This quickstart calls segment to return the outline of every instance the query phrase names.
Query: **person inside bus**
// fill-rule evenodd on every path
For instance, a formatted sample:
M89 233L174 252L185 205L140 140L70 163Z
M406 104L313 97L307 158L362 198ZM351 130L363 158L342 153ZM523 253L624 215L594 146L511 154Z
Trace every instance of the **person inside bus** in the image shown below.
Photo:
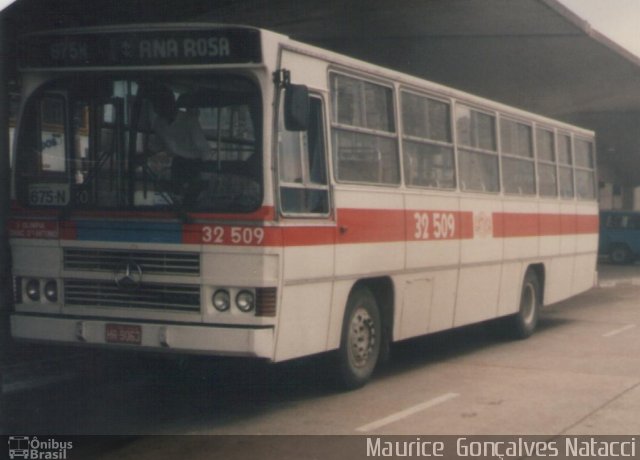
M152 107L157 116L153 125L154 136L149 147L156 152L164 151L172 156L171 175L171 182L177 193L183 194L183 204L193 204L198 197L201 187L199 179L203 166L203 160L207 159L210 154L211 149L198 120L198 109L191 107L181 107L175 98L173 91L165 86L157 86L152 89L151 100Z

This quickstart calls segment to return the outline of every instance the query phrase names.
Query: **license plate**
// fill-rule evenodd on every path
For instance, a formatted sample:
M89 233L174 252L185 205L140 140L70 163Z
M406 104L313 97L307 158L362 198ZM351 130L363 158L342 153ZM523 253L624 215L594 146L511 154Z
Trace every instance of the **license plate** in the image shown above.
M111 343L131 344L140 345L141 343L142 331L141 326L137 325L117 324L106 324L105 334L106 342Z

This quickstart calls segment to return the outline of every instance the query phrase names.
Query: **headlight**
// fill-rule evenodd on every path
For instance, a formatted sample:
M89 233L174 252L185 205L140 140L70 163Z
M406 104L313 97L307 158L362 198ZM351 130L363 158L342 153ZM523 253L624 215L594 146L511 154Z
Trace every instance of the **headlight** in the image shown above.
M236 305L242 312L247 313L253 310L255 306L255 298L253 293L249 291L243 290L238 293L236 297Z
M30 300L35 301L40 301L40 285L39 280L35 279L31 279L27 282L26 289L26 293Z
M51 302L56 302L58 299L58 295L57 282L54 280L49 280L45 285L44 290L44 294L46 299Z
M212 299L213 306L219 311L222 312L229 310L230 306L230 296L228 291L224 289L219 289L213 294Z

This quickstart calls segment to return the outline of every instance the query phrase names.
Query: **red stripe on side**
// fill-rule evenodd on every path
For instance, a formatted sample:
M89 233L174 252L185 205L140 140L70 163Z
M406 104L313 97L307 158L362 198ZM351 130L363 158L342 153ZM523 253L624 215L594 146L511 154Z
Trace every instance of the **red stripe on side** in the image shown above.
M283 245L283 229L279 227L245 226L222 225L184 224L182 234L182 242L186 244L222 245L229 246L273 246L278 247Z
M558 214L540 214L539 219L540 224L540 228L539 232L540 236L552 236L561 234L561 216Z
M493 213L493 236L497 238L552 236L587 234L593 234L598 233L599 223L598 215L552 214L514 213Z
M409 210L405 212L405 224L406 228L405 241L442 240L469 239L473 238L474 232L473 214L471 212L443 211Z
M336 243L340 244L361 243L376 242L380 243L385 242L397 242L405 240L405 210L351 209L339 209L337 214L338 218L338 235Z
M324 226L320 227L316 226L310 226L308 227L283 227L282 229L284 246L290 246L288 247L299 246L328 245L335 244L336 238L336 226Z
M576 215L576 233L581 234L590 234L599 232L599 215Z
M494 230L493 235L498 238L511 237L518 237L539 236L539 214L509 213L494 213L493 217L494 223Z

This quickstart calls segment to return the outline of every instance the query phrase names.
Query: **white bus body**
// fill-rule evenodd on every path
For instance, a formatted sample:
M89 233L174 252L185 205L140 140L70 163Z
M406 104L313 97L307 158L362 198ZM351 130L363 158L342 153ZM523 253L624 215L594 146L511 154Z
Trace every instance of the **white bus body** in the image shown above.
M388 343L505 316L520 336L528 336L536 325L538 308L583 292L595 284L598 222L595 174L595 146L592 132L307 45L267 31L216 25L176 25L82 30L32 36L25 41L23 104L15 138L16 192L10 229L17 302L12 317L12 334L17 339L253 357L281 361L338 349L340 374L348 387L363 385ZM197 107L213 153L203 163L196 204L187 204L187 192L177 192L165 170L172 162L161 156L140 166L134 159L147 152L153 114L151 95L159 80L178 97L189 90L188 107ZM303 86L309 90L309 126L301 132L283 129L283 94ZM248 165L253 154L262 157L251 184L239 183L225 168ZM112 54L98 53L91 42L110 49Z

